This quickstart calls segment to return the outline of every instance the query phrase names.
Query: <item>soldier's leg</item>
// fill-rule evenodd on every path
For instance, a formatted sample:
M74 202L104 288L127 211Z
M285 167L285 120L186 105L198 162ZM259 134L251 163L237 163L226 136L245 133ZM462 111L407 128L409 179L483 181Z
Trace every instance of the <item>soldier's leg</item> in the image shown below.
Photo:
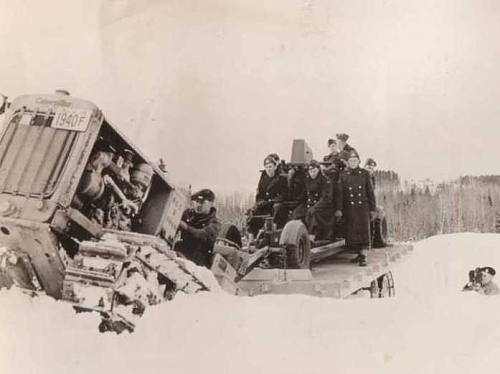
M247 222L248 231L255 237L260 229L264 226L264 219L260 217L254 217L256 216L272 214L272 207L264 205L262 206L257 206L249 211Z
M278 229L279 228L283 228L286 223L288 219L288 211L284 203L275 203L273 206L273 215L274 223L276 223Z
M359 266L367 266L367 250L366 248L362 248L359 253Z

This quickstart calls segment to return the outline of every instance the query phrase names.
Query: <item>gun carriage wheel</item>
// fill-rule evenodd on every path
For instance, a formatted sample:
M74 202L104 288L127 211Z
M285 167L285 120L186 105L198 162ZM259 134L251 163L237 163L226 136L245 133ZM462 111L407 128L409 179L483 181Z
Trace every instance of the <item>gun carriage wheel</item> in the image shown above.
M307 229L301 221L297 220L292 220L286 224L281 235L280 242L286 252L286 262L287 268L296 269L309 269L310 265L311 245Z

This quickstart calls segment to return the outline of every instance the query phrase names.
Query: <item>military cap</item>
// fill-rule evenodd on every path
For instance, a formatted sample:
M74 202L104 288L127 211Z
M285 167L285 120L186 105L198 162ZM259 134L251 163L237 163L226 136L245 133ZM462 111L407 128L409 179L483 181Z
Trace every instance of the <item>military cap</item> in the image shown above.
M337 135L336 133L336 138L341 141L345 142L349 139L349 135L348 135L344 133L338 133Z
M357 152L353 151L352 150L349 154L348 158L358 158L359 160L359 156Z
M483 272L485 272L493 276L497 273L496 272L494 268L490 267L484 267L480 270Z
M331 144L335 144L337 143L335 139L328 139L327 143L329 147Z
M365 165L367 165L371 166L376 167L377 165L374 159L370 158L367 158L365 162Z
M319 162L315 160L311 160L308 164L308 168L310 169L315 168L320 168L320 164Z
M202 202L206 200L213 202L215 199L215 195L212 190L208 189L203 189L195 193L191 196L191 200L196 201Z

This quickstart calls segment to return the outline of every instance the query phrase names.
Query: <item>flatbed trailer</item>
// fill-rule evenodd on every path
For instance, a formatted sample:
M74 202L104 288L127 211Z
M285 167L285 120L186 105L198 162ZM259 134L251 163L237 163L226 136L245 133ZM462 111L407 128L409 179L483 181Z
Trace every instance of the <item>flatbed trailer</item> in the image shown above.
M301 294L321 297L340 298L348 298L358 294L361 290L371 297L389 297L395 295L394 282L391 271L395 264L405 259L413 250L413 246L408 244L394 244L381 248L369 250L367 256L368 266L360 267L350 262L356 255L345 249L344 240L311 249L311 269L268 269L256 267L237 282L230 281L234 276L233 270L222 257L218 257L212 270L218 279L223 288L232 293L251 296L267 294Z

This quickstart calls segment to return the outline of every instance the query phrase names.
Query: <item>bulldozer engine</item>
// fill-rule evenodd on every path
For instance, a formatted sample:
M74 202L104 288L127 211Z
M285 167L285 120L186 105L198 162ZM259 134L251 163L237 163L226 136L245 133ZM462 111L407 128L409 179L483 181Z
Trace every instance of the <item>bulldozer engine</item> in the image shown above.
M73 198L71 206L79 211L92 222L108 229L132 231L141 219L139 213L145 201L155 173L154 168L149 164L140 160L133 161L139 156L129 149L125 149L121 152L117 151L116 146L107 139L100 136L88 161L77 188L77 192Z
M93 103L64 95L25 95L14 100L6 112L4 125L0 133L0 287L18 287L68 301L79 310L90 310L100 312L105 319L103 330L131 330L134 324L133 317L141 315L146 307L171 299L178 292L191 293L209 289L172 249L182 213L187 204L187 196L175 187L167 176L109 122Z

